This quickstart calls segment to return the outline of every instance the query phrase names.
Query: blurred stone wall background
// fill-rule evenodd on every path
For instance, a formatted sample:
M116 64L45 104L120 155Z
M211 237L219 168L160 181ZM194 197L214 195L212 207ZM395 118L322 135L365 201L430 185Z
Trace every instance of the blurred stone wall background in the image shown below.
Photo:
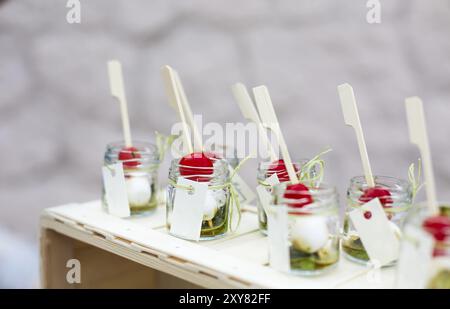
M403 101L406 96L419 95L424 101L428 120L439 198L450 200L449 120L450 114L450 2L446 0L382 0L382 24L367 24L365 0L328 1L212 0L133 0L81 0L81 24L67 24L65 0L8 0L0 4L0 152L2 165L0 175L0 226L19 239L32 244L37 241L38 217L42 208L70 202L80 202L100 198L100 170L105 143L122 137L118 109L109 96L106 60L118 57L123 63L133 136L137 139L151 139L155 130L168 133L176 117L167 105L160 73L162 64L170 64L179 71L194 111L203 114L205 121L224 123L243 120L230 92L230 85L239 80L251 86L266 84L269 88L291 151L296 158L311 157L329 145L335 150L327 156L326 180L339 186L342 203L349 177L362 173L358 150L352 130L344 126L336 89L337 84L349 81L355 89L374 173L405 178L409 164L418 158L418 151L408 143L408 134ZM244 168L243 175L249 182L254 183L256 163L252 162ZM161 169L161 179L165 180L168 166L166 162Z

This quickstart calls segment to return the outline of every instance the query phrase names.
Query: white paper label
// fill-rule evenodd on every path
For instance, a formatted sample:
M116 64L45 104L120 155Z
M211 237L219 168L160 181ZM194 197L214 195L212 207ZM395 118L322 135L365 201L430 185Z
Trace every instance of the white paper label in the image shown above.
M282 205L275 206L270 206L267 213L268 223L269 256L270 266L279 271L288 272L290 268L289 248L288 241L288 214L286 206Z
M268 212L268 208L271 202L271 195L267 190L266 186L260 185L258 185L256 189L258 194L261 205L266 213ZM279 184L279 180L277 174L275 173L268 177L265 181L265 183L271 186L271 187L277 184Z
M109 214L122 218L130 216L130 209L128 201L125 179L122 162L119 162L114 164L102 167L102 171L105 194L106 201L107 205L107 210Z
M248 204L252 202L255 198L255 194L250 187L238 174L239 173L235 173L231 181L235 189L238 194L240 203L244 204ZM234 170L229 164L229 168L230 174L234 174Z
M203 210L206 200L206 196L208 188L208 183L196 182L179 176L177 183L180 187L191 187L193 190L189 190L182 188L177 188L172 212L171 221L170 233L176 236L186 239L198 241L200 237L201 227L203 216Z
M425 288L430 270L434 245L434 240L431 235L420 229L414 226L406 226L404 230L404 238L402 242L397 271L397 287L403 289L420 289Z
M397 259L399 251L400 242L395 234L378 198L375 198L369 202L350 212L349 215L354 226L372 263L379 264L380 266L384 266ZM369 212L370 216L365 217L365 213Z

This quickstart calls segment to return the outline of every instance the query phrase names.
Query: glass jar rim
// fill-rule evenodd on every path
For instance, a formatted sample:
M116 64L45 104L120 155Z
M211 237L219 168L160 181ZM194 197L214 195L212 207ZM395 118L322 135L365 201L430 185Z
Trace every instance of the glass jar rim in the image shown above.
M448 212L448 216L450 216L450 200L449 202L445 201L438 201L437 204L438 204L437 208L438 208L439 215L446 215ZM421 200L423 201L414 202L413 205L414 209L422 214L429 214L429 211L426 200Z
M322 183L318 186L310 186L304 185L309 189L307 190L302 191L294 190L287 190L286 188L282 188L284 189L284 193L307 193L311 194L311 191L313 194L322 195L326 195L337 194L337 190L335 186L330 185L326 183ZM291 184L292 184L289 180L288 182L284 182L276 185L273 187L286 187Z
M405 180L391 176L374 175L373 178L375 183L375 187L388 189L390 195L382 196L378 196L379 199L387 198L399 200L412 198L412 188L411 183ZM365 176L360 175L350 178L350 185L347 192L348 197L355 200L359 200L360 197L365 189L369 188Z
M120 160L123 162L138 162L148 164L160 164L160 156L159 151L156 145L150 142L141 141L137 140L138 141L133 141L133 145L132 147L136 148L140 156L139 158L135 158L127 160ZM106 156L109 156L113 161L115 160L119 161L119 154L122 150L126 148L124 141L115 141L107 144L106 149Z
M189 168L201 170L206 171L213 171L216 167L215 166L216 162L224 162L226 163L225 159L219 158L209 158L212 162L213 160L213 165L212 167L196 166L192 166L188 165L180 164L180 159L174 159L172 160L172 164L179 167Z
M275 174L277 175L280 182L288 181L289 175L287 169L282 169L278 170L276 169L278 160L276 161L259 161L257 169L257 179L260 181L265 181L265 179ZM292 162L295 167L297 176L301 173L303 167L310 159L300 159L300 160ZM313 166L313 172L316 170Z
M180 168L184 168L187 170L191 169L195 171L199 171L199 174L191 174L187 177L192 178L200 177L203 179L208 179L210 180L223 178L224 182L228 180L229 174L228 162L224 159L220 158L210 158L213 162L213 167L199 167L187 165L180 164L180 158L172 159L169 174L169 178L174 171L177 175L175 176L180 176Z
M264 171L262 170L267 170L272 166L273 166L275 162L279 162L277 161L282 159L281 158L276 161L260 161L258 164L258 170ZM295 165L300 168L310 160L308 159L301 159L291 162Z
M445 201L437 201L438 207L441 208L450 208L450 200L449 202ZM426 207L427 201L428 200L420 200L422 201L417 201L413 204L421 207Z
M376 185L377 180L395 181L397 184L402 185L409 187L410 183L404 179L398 178L391 176L377 175L373 175L374 181ZM367 185L366 179L364 175L359 175L351 178L350 181L351 184L358 184Z
M291 182L284 182L274 186L274 194L276 197L277 201L281 201L281 203L277 202L277 204L285 205L287 208L289 213L310 214L332 211L334 213L338 208L338 202L339 196L336 187L322 182L319 186L308 187L308 191L286 190L286 188ZM300 207L291 205L299 204L310 201L305 197L300 196L309 196L312 198L312 203L310 203ZM287 193L293 193L299 195L301 198L286 198L283 196Z

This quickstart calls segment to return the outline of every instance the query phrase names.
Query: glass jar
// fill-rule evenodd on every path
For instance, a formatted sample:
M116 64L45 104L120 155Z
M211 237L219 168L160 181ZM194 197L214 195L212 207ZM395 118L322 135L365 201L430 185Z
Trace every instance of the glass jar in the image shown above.
M420 288L443 289L450 289L450 204L441 204L439 208L439 216L433 218L439 220L430 220L429 211L426 203L421 203L412 210L405 223L405 234L402 241L401 250L406 250L406 245L412 245L416 247L421 247L417 242L417 238L409 234L419 230L424 231L429 234L434 241L434 248L430 265L428 265L425 280L425 285ZM415 258L408 255L412 254L408 250L409 254L401 254L401 258ZM400 286L398 288L404 288Z
M204 214L200 234L200 240L205 240L214 239L225 235L229 231L230 201L230 189L228 185L230 177L227 161L215 158L212 170L207 167L195 167L196 170L201 169L201 181L208 183L209 188L207 192L206 201L204 207ZM181 188L177 188L175 184L177 183L179 177L184 177L180 175L180 168L192 169L192 167L179 165L179 159L174 159L171 163L169 174L169 183L167 188L166 207L166 226L170 231L171 217L174 204L175 196L178 190L184 190Z
M105 166L121 162L123 163L124 174L128 201L131 214L138 214L152 210L157 207L158 183L158 169L160 161L157 147L151 143L143 142L135 142L131 148L126 148L123 142L115 142L107 145L104 157L104 164ZM103 185L102 201L104 208L107 209L107 201L105 195L105 190Z
M412 199L413 197L412 188L409 182L392 177L382 176L374 176L375 188L370 188L367 184L364 176L358 176L351 179L350 186L347 191L347 203L343 227L342 249L347 259L362 264L368 264L370 259L355 228L352 223L348 214L353 210L368 202L374 198L378 197L382 205L386 215L395 234L399 239L401 236L401 230L405 219L412 205ZM390 265L396 264L394 260Z
M257 175L257 181L259 185L262 185L266 188L267 192L272 193L273 187L266 183L266 179L276 173L280 182L285 182L289 180L288 174L285 169L281 173L275 170L276 163L272 162L265 161L258 164ZM259 229L263 234L267 235L267 216L264 210L258 196L257 203L257 209L258 215ZM292 164L296 165L295 166L295 170L299 172L308 161L306 158ZM315 174L314 169L312 169L311 173L313 177Z
M273 192L273 207L280 205L286 205L288 214L288 237L290 273L301 275L315 275L323 273L331 269L336 266L339 260L339 208L338 195L335 188L322 184L318 187L311 187L303 191L293 191L287 190L288 183L284 182L275 186ZM308 204L304 205L306 199Z

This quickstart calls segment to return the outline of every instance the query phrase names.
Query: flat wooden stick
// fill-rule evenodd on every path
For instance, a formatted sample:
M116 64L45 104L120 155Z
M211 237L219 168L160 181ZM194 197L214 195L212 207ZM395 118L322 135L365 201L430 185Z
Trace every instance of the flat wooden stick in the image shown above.
M200 134L198 127L195 122L194 119L193 115L192 110L188 101L180 78L178 72L174 69L175 74L175 78L181 101L185 115L187 121L190 126L194 136L194 150L197 151L203 151L203 148L202 137Z
M296 173L290 156L288 150L286 143L282 134L276 114L271 100L270 95L266 86L261 86L253 88L255 99L257 106L262 122L274 132L277 138L282 155L288 174L291 184L298 184L299 180Z
M161 71L163 79L165 83L166 92L169 99L169 104L176 107L176 110L182 123L183 129L183 142L188 149L189 153L193 153L193 149L189 131L189 127L185 118L185 115L178 90L175 73L170 66L166 65L167 66L162 67Z
M427 130L422 101L419 97L410 97L405 100L406 111L407 115L409 131L410 141L418 147L421 155L424 173L428 207L429 209L430 215L434 215L438 214L438 205L435 184L432 163L431 155Z
M128 112L123 79L122 68L121 63L117 60L109 60L108 63L108 71L110 83L111 95L119 101L120 107L122 123L123 133L126 148L127 147L132 147L132 142L130 128Z
M344 115L344 120L346 125L353 127L356 135L357 140L364 173L366 181L369 187L375 187L375 184L370 163L369 159L366 145L361 124L354 94L353 89L350 84L343 84L338 86L338 91L341 103L342 110Z
M235 98L237 102L244 117L248 120L254 122L257 126L259 135L263 142L269 154L271 161L277 161L278 157L274 150L273 146L269 139L263 126L255 106L249 94L245 85L241 83L237 83L232 86L232 91Z

